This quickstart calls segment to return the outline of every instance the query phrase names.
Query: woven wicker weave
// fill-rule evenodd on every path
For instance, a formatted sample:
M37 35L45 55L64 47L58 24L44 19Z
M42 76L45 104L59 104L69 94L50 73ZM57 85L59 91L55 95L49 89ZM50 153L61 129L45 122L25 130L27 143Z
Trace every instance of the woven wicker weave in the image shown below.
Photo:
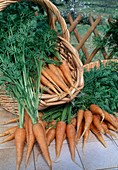
M60 13L53 3L52 3L48 0L31 0L34 2L41 5L46 11L50 27L56 30L55 21L59 23L61 27L62 31L61 35L58 36L59 43L58 44L57 49L60 54L61 57L68 61L69 64L71 68L74 72L74 87L69 89L71 91L71 95L69 95L66 93L63 94L65 95L49 94L42 94L41 101L40 100L39 110L43 109L49 106L61 104L68 102L74 98L80 91L83 87L84 86L83 73L83 65L79 58L78 53L74 47L69 43L70 37L69 31L68 31L66 23L62 16L61 17ZM0 105L8 111L14 114L17 114L18 110L17 106L17 102L13 99L8 96L2 91L0 93ZM1 1L0 2L0 11L4 10L6 7L12 3L18 2L19 1L11 0L3 0Z
M95 68L93 67L99 68L100 64L101 61L104 65L105 67L106 63L111 62L117 62L118 64L118 59L110 59L108 60L100 60L92 62L88 64L84 65L84 69L85 67L87 71L89 71L93 68Z

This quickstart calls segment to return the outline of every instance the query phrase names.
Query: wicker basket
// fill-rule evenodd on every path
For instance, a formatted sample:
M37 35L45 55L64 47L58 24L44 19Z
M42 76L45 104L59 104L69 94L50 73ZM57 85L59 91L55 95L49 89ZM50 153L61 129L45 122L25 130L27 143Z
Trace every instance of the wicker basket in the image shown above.
M50 94L42 94L41 101L40 100L39 110L40 110L53 105L63 104L68 102L72 100L80 91L83 87L84 86L83 73L83 65L79 58L78 53L74 47L69 43L70 37L69 31L68 31L66 23L62 16L61 17L60 13L53 3L52 3L48 0L32 0L32 1L37 3L44 7L45 11L46 11L50 27L56 30L55 22L57 22L60 24L62 31L61 35L58 35L58 39L59 43L58 44L57 49L60 54L61 57L68 61L69 64L71 68L74 72L74 87L69 89L71 93L71 95L67 94L69 93L64 93L64 95ZM8 96L2 91L0 93L0 103L3 108L10 112L14 114L17 114L18 110L17 102L13 99ZM1 11L6 7L12 3L18 2L19 1L11 0L3 0L1 1L0 2L0 11Z
M100 63L101 61L104 65L105 67L106 63L113 62L117 62L118 64L118 59L110 59L108 60L100 60L92 62L88 64L86 64L85 63L84 68L86 68L87 71L89 71L93 68L95 67L98 68L100 67Z

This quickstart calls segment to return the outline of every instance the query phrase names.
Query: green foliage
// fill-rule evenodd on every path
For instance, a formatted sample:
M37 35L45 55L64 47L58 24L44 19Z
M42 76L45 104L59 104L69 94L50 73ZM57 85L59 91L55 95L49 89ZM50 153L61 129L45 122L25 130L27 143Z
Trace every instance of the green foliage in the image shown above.
M57 44L58 38L57 40L57 35L55 31L50 29L47 18L38 10L39 15L37 16L34 15L35 9L33 8L31 9L32 6L28 5L28 2L16 3L9 6L4 10L0 14L0 24L1 22L0 30L1 34L0 35L0 42L1 46L0 51L0 87L7 91L8 94L15 98L18 102L19 106L24 107L34 120L33 123L36 121L36 112L38 111L39 97L39 90L41 71L43 63L54 63L58 64L61 62L56 62L53 58L57 52L55 48Z
M74 109L75 111L81 108L84 109L88 109L91 103L92 105L92 103L96 104L102 108L110 113L117 112L118 110L118 71L118 63L113 62L113 63L108 64L105 68L101 62L101 64L99 69L94 68L89 72L85 70L84 75L84 87L81 91L80 93L75 99L73 103L74 103Z
M117 39L118 35L118 17L114 18L113 20L109 21L109 22L108 26L107 24L104 31L104 35L103 36L99 36L94 38L94 42L96 43L96 46L101 48L105 47L107 48L109 53L112 53L110 54L110 58L112 57L116 57L117 59L118 53L118 37Z

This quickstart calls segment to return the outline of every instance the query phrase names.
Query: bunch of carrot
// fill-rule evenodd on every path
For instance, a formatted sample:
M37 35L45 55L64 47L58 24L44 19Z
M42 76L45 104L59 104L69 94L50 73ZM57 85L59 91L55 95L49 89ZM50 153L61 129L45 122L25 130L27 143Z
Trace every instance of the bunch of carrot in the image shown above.
M33 126L30 118L26 112L25 115L25 121L24 128L20 129L16 126L13 127L8 129L2 133L1 132L0 137L8 135L1 143L1 144L10 140L15 139L17 153L17 165L18 163L17 170L19 169L19 166L22 159L23 149L26 142L27 147L26 162L26 166L29 158L34 145L35 141L37 141L39 145L43 155L49 166L51 167L52 165L51 159L49 154L48 147L55 138L56 160L60 155L63 143L63 142L66 138L68 141L69 146L72 160L75 162L75 148L80 138L83 138L83 148L89 137L90 131L95 134L95 135L102 144L106 147L107 147L107 145L103 137L103 133L111 136L112 137L116 137L114 133L110 132L112 131L118 132L118 117L116 117L103 110L98 106L94 104L90 104L89 110L78 110L75 117L72 117L71 112L72 112L72 108L68 103L64 108L61 114L59 114L59 117L49 122L42 118L46 116L41 112L39 114L39 119L38 124L34 125ZM7 122L1 122L1 124L4 124L16 121L14 119ZM15 119L17 120L18 118Z
M70 94L70 88L74 87L74 83L75 79L74 75L72 73L70 66L66 60L64 59L62 59L61 62L62 63L58 66L54 64L49 64L43 67L45 68L42 69L41 82L41 89L45 91L43 92L46 92L46 94L54 94L54 93L58 95L61 93L61 94L65 92L65 93ZM63 96L65 95L60 95L60 97Z

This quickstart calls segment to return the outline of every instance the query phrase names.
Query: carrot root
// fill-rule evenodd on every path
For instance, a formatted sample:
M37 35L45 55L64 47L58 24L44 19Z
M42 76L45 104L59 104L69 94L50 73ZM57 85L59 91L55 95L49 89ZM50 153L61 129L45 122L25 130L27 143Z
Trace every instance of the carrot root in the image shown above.
M17 154L16 159L16 170L19 170L22 159L24 146L26 138L26 132L24 128L17 128L15 132L15 137L16 151L16 156Z
M48 146L47 145L45 132L43 127L39 122L38 124L34 124L33 127L34 137L35 135L36 141L37 141L39 145L43 155L48 164L51 169L52 167L52 163L48 149Z

